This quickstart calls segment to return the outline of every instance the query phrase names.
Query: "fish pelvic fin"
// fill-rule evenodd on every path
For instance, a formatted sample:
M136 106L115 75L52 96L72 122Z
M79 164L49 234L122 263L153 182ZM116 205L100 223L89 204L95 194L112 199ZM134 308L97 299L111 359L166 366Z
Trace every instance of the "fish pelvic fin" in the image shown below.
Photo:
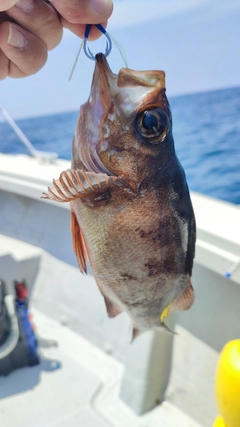
M106 308L109 318L113 318L115 317L122 312L122 310L117 304L112 302L109 298L104 295L103 295L106 307Z
M110 176L104 173L87 172L80 169L74 170L70 169L62 172L57 180L53 179L53 188L48 187L48 193L43 193L42 198L52 200L59 202L70 202L77 199L99 194L104 192L108 190L110 186L114 185L122 185L123 183L120 177Z
M71 210L71 228L73 247L74 251L76 255L80 271L84 274L87 274L87 268L86 264L88 256L86 246L82 232L82 231L78 223L75 213Z

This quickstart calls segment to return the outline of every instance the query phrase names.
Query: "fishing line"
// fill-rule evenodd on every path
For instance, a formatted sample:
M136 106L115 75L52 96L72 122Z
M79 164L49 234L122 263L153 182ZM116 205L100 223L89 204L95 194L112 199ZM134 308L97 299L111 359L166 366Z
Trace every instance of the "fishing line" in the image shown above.
M72 69L68 79L69 81L71 80L77 64L81 51L83 47L84 42L84 38L82 41L79 49L76 56Z
M120 44L112 35L113 34L108 33L111 38L112 42L114 43L120 54L123 60L125 67L128 68L128 65L126 53L124 49Z
M123 60L125 67L128 67L126 55L125 51L123 49L114 37L107 32L104 27L100 24L94 24L105 36L107 40L106 45L105 54L106 58L110 53L112 49L112 42L114 43L118 50ZM84 39L83 39L77 54L68 80L70 81L72 77L76 67L80 54L82 50L83 49L86 56L90 59L95 61L95 56L90 50L87 44L88 39L92 25L93 24L87 24L84 36Z

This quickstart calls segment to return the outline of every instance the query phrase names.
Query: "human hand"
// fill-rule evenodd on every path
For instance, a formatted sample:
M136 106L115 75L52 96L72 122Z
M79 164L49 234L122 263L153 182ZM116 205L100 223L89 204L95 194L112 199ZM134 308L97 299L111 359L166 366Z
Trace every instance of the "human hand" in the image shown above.
M108 18L112 15L113 7L112 0L51 0L51 2L60 14L63 26L83 38L86 28L86 24L100 24L104 27L106 27ZM92 27L88 40L94 40L101 36L102 34L96 27Z
M51 3L46 0L0 0L0 79L4 79L8 76L15 78L22 77L36 73L45 63L47 59L47 51L52 49L60 42L62 35L62 25L81 37L83 37L85 29L87 23L93 24L100 23L106 27L108 17L112 14L112 0L53 0ZM97 39L101 34L96 27L92 27L90 39Z

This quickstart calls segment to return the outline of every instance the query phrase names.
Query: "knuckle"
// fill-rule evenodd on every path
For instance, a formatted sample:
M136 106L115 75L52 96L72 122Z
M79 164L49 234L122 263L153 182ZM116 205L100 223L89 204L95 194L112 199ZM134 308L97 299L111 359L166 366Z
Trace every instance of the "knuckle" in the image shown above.
M48 12L47 17L44 22L44 24L41 23L41 27L39 29L39 35L41 38L45 43L48 49L49 50L50 50L57 46L60 42L62 38L63 33L63 29L61 21L57 12L52 6L48 6Z

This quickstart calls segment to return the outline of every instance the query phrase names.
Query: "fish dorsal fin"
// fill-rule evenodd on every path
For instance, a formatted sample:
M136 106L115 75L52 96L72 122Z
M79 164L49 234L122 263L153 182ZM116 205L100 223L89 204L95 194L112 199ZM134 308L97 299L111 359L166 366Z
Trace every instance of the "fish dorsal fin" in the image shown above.
M53 181L53 188L48 187L48 193L43 193L42 198L48 199L60 202L69 202L79 198L82 198L101 193L105 192L112 184L121 185L121 179L117 177L113 176L109 176L104 173L86 172L79 169L75 170L71 169L61 173L59 179Z
M78 223L75 213L71 210L71 228L72 236L73 248L76 255L79 266L81 273L86 274L87 274L87 269L86 264L88 256L87 253L86 244L85 244L83 236L82 231Z
M109 317L112 318L113 318L122 312L122 310L117 304L112 302L109 298L104 295L103 295L105 302L107 312Z

